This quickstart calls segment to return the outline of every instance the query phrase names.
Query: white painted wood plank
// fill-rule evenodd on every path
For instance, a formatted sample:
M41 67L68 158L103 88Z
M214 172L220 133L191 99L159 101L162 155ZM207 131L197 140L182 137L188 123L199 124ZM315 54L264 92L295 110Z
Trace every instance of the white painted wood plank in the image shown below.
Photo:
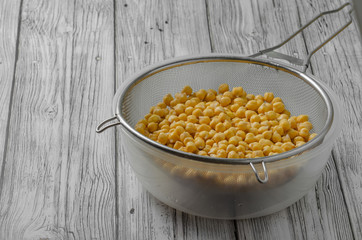
M117 47L116 58L117 67L116 82L118 86L128 77L146 66L153 63L176 56L206 52L210 52L210 43L208 31L205 2L200 0L194 1L180 1L154 0L152 1L117 1L116 10L116 43ZM234 226L233 221L219 221L195 217L177 211L161 203L145 191L140 185L128 163L121 145L122 138L117 130L118 148L118 175L119 239L233 239L234 233Z
M11 103L11 96L13 87L14 71L16 60L16 51L18 35L18 28L21 0L5 0L0 2L0 37L0 61L0 134L0 157L1 155L0 164L0 197L1 195L1 190L3 175L3 164L5 164L4 159L4 149L6 148L7 134L9 115L9 107Z
M1 218L0 229L1 239L62 238L66 235L65 230L58 227L58 217L57 213L59 198L59 177L62 160L66 158L66 152L62 152L63 139L62 130L64 118L64 97L65 85L70 69L66 63L70 62L71 56L67 58L71 45L71 36L57 28L64 25L68 21L72 21L73 6L72 2L47 2L24 1L21 16L19 46L19 55L16 68L13 99L11 109L8 143L5 162L2 193L0 201L0 214Z
M108 114L108 110L113 98L114 88L114 20L113 15L114 9L112 0L76 0L74 6L73 34L72 71L68 102L70 107L69 118L68 161L63 169L67 174L66 178L62 180L66 204L65 211L66 229L73 234L71 239L115 239L117 235L115 221L116 223L115 148L115 141L114 136L111 132L100 134L95 133L95 128Z
M114 91L113 72L113 1L30 1L24 0L20 36L19 57L15 79L14 98L11 111L11 131L9 135L2 196L0 200L0 239L116 239L115 220L114 134L109 132L98 136L95 132L95 128L105 115Z
M305 197L289 208L273 215L255 219L238 221L239 238L256 239L338 239L341 235L348 238L353 236L350 226L347 210L338 177L333 161L329 161L321 179L317 183L316 188L310 191ZM229 52L247 55L279 43L301 26L298 9L296 3L292 1L250 1L241 3L237 1L208 1L210 13L210 29L213 48L216 52ZM301 58L306 57L306 47L302 35L279 50L284 53Z
M335 164L341 184L344 197L346 203L355 239L362 239L362 169L361 165L362 161L362 130L361 126L362 118L362 100L361 96L362 84L361 80L362 76L361 68L362 64L362 49L358 31L355 24L353 24L318 52L312 58L312 67L315 74L324 82L329 85L338 96L343 107L344 113L343 112L344 119L342 131L333 150L333 155ZM311 49L318 43L322 41L339 27L346 23L348 18L347 14L335 14L331 16L327 16L317 24L312 25L309 31L305 33L308 48ZM346 1L309 1L308 3L297 0L301 15L301 19L306 19L320 11L324 11L336 8ZM342 235L346 232L341 230L341 238L346 237ZM338 219L339 222L345 219Z

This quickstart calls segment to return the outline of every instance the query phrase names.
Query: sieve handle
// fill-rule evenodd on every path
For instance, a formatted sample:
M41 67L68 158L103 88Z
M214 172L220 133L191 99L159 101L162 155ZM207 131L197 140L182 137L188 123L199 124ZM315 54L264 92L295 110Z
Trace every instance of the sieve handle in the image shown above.
M100 133L109 128L115 126L119 125L120 123L117 118L116 116L113 117L108 119L99 124L96 128L96 132L99 133ZM117 120L117 122L109 124L107 123L114 121ZM107 124L109 125L106 125Z
M302 72L305 72L309 65L311 57L315 53L326 44L346 28L352 23L351 12L352 14L353 9L350 10L349 13L350 18L349 21L335 32L328 38L310 52L305 60L304 60L291 56L273 51L283 46L310 25L321 17L325 15L335 13L340 11L344 8L352 4L348 2L336 9L328 11L322 12L307 23L281 43L273 47L262 50L257 53L250 56L251 57L256 57L264 55L274 58L287 60L289 62L293 64L298 65L303 67Z
M265 183L268 181L268 175L266 167L264 161L261 162L262 164L264 175L264 179L261 178L254 165L252 162L249 163L256 177L259 182L264 184Z

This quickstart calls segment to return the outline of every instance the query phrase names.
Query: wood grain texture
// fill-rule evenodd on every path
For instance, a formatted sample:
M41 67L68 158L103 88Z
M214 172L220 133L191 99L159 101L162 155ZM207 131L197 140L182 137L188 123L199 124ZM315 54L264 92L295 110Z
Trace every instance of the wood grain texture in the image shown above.
M362 84L361 80L362 76L361 68L362 58L362 49L358 31L354 23L343 32L312 57L312 63L313 72L337 94L342 105L344 118L342 131L333 150L333 158L337 171L341 187L339 191L343 192L344 200L347 205L349 219L353 232L354 239L362 239L362 178L361 174L362 166L362 130L361 126L362 118L362 100L361 96ZM317 43L322 41L345 23L349 16L344 13L328 16L317 24L312 25L310 31L305 32L307 46L311 50ZM301 15L301 19L309 18L318 11L323 11L335 8L344 3L344 1L331 1L327 3L318 1L310 1L306 2L297 0ZM344 221L347 219L341 219L338 221Z
M330 160L321 178L318 182L315 189L311 190L305 197L287 209L272 215L257 219L236 221L240 238L253 239L336 239L342 237L348 239L353 237L346 206L334 162ZM210 21L210 29L213 49L217 52L225 52L240 53L246 55L257 52L262 49L276 45L286 38L300 27L307 20L300 20L298 5L292 1L249 1L242 4L238 1L208 1ZM308 52L302 34L279 50L289 55L301 58L305 57Z
M69 108L69 114L66 118L69 125L69 135L67 141L67 161L62 169L67 174L62 180L63 192L62 196L66 196L65 201L65 224L69 239L112 239L116 238L115 163L115 139L112 133L97 134L94 129L108 114L108 107L112 101L114 90L114 28L113 15L114 9L112 0L76 0L74 6L71 79L67 95L67 104Z
M95 126L107 112L103 109L110 103L114 91L113 76L113 3L102 1L29 1L23 2L22 19L20 33L19 56L15 78L14 96L11 108L9 142L6 157L4 180L0 205L0 239L115 239L115 205L114 150L114 135L110 133L95 136Z
M2 36L0 39L0 89L0 157L1 155L0 164L0 197L1 195L2 181L4 172L3 171L3 167L5 163L5 149L7 144L9 113L10 115L10 109L13 87L14 74L16 63L17 52L16 50L18 41L19 31L18 26L20 18L20 12L21 0L5 0L0 2L0 36Z
M116 40L117 50L116 54L117 72L116 82L117 86L128 77L148 65L172 57L203 52L211 52L207 22L205 1L191 1L162 1L154 0L152 1L117 1L116 10ZM118 217L119 239L234 239L234 226L233 221L219 221L195 217L176 211L160 202L153 197L142 188L132 172L121 145L122 138L117 130L118 163L118 200L119 210Z
M0 229L1 239L31 239L52 237L62 239L65 233L63 229L58 228L58 202L60 197L59 192L59 172L62 161L66 156L62 151L64 137L62 132L64 113L64 94L67 73L65 72L66 64L71 58L67 54L71 45L71 38L66 34L59 32L60 21L71 21L73 6L72 2L48 2L24 1L21 16L19 47L19 54L15 76L14 93L11 109L8 142L4 170L3 188L0 203L0 214L1 218Z

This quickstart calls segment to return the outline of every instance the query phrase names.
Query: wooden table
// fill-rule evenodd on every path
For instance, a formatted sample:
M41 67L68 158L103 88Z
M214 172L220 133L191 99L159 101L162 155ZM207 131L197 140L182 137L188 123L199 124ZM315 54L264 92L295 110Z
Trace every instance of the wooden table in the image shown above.
M52 239L223 239L362 239L362 49L355 23L313 56L309 71L331 87L339 97L344 107L343 129L333 148L332 154L322 175L315 187L302 199L288 208L272 215L255 219L233 221L204 219L177 211L161 203L145 191L135 177L125 157L119 130L112 129L97 135L94 128L103 120L112 115L111 105L114 92L125 79L147 65L176 56L213 52L236 53L247 55L277 44L321 11L334 9L345 1L293 0L289 1L277 0L180 0L176 1L160 0L1 0L0 5L0 217L0 239ZM320 42L347 21L347 13L327 17L313 25L280 51L303 59Z

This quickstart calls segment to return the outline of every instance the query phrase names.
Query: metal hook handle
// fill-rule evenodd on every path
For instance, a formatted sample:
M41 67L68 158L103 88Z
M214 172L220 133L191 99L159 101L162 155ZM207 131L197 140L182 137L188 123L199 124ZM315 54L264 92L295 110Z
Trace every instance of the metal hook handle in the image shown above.
M286 60L294 64L298 65L303 66L302 72L305 72L310 62L311 57L315 53L326 44L346 28L352 23L352 18L343 26L334 33L327 39L309 53L307 57L304 61L300 59L274 51L276 49L280 48L292 39L310 25L321 17L325 15L335 13L340 11L344 8L349 5L351 6L351 3L347 2L338 8L337 9L323 12L316 16L311 20L290 36L287 39L273 47L262 50L257 53L249 56L252 57L257 57L261 55L266 55L270 57L282 59ZM349 12L350 17L353 10L352 8Z
M107 125L106 125L106 124L115 120L117 120L117 117L115 116L111 118L106 120L99 124L96 128L96 132L99 133L100 133L109 128L120 124L120 122L119 121L115 123ZM107 126L103 127L105 125Z
M261 178L255 167L252 162L249 163L256 177L259 182L264 184L265 183L268 181L268 175L266 167L264 161L262 161L262 165L264 174L264 179L261 179Z

